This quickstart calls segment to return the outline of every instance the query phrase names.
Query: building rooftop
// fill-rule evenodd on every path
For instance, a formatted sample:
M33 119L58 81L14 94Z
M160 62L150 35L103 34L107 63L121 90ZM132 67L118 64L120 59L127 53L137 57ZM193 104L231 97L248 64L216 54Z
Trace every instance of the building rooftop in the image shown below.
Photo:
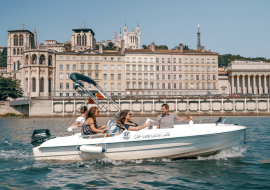
M28 32L32 34L33 36L34 34L28 30L9 30L7 31L11 33L24 32Z
M81 28L79 29L71 29L76 33L80 33L81 31L85 32L89 32L90 31L92 35L96 35L95 34L92 29L86 28Z

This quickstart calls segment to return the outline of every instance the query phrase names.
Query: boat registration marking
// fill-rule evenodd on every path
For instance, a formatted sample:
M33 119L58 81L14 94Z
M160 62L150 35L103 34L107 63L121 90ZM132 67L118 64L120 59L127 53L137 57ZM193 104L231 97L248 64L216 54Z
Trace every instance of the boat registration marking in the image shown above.
M148 134L138 134L134 135L134 139L141 139L150 138L165 137L170 136L170 132L158 132L160 133Z

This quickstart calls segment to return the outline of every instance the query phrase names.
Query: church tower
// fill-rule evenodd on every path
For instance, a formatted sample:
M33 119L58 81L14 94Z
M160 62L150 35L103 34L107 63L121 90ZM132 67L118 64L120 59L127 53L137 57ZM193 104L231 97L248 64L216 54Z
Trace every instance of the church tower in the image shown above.
M120 28L119 41L120 43L122 39L121 28Z
M117 37L116 30L114 30L113 43L114 45L117 41Z
M139 20L138 22L138 26L136 27L137 37L137 46L139 47L136 47L140 49L141 47L141 38L140 40L141 36L141 31L139 25Z
M123 28L123 33L124 37L123 35L125 42L125 48L128 48L128 27L126 25L126 20L125 22L125 26Z
M200 35L201 34L200 31L199 27L199 23L198 24L197 40L197 49L201 48L201 44Z

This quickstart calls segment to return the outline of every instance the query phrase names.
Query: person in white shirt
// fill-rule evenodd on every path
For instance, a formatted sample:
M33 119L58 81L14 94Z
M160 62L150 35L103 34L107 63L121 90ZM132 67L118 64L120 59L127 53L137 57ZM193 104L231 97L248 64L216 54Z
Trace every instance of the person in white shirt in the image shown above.
M70 125L73 126L81 127L84 123L88 114L88 111L86 106L82 106L84 107L81 107L80 111L81 115L77 118L75 122Z

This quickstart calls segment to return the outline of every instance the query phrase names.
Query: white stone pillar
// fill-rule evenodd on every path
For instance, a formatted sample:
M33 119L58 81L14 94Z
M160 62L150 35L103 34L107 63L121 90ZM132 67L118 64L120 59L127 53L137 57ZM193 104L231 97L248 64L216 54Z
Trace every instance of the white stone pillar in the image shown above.
M250 85L250 75L248 75L248 85L247 89L248 93L252 93Z
M37 67L37 72L36 85L36 96L38 96L39 98L40 94L40 67Z
M245 75L242 75L242 93L245 94L246 93L245 90Z
M253 90L254 94L257 94L256 83L256 75L253 75Z
M44 94L45 96L49 96L49 90L48 86L49 82L48 83L49 78L49 74L48 63L49 56L46 56L45 59L45 68L46 66L45 70L46 74L45 72L44 85Z
M237 88L236 92L239 93L240 93L240 89L239 78L241 76L237 75Z
M264 93L268 93L268 87L267 89L266 79L267 75L264 75Z
M234 94L235 93L234 88L234 75L232 75L231 80L231 90L232 88L231 93Z
M259 75L259 94L262 94L261 79L261 76L263 75Z

